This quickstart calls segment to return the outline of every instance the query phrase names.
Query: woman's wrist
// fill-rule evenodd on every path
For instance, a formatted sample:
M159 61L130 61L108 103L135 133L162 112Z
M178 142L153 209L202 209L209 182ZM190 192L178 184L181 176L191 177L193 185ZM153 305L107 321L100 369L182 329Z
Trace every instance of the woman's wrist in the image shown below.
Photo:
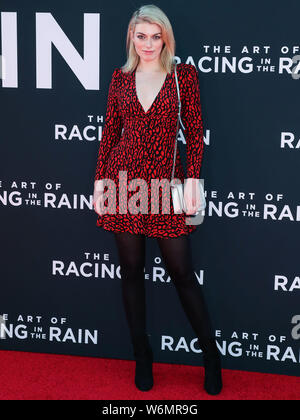
M95 180L94 185L95 191L100 191L98 192L104 191L104 183L103 179L99 179L101 180Z

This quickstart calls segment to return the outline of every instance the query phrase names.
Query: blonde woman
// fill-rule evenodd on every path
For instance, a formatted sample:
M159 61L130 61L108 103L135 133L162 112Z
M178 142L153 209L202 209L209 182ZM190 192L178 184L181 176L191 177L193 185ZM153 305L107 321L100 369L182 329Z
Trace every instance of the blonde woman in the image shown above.
M105 123L99 149L95 179L94 196L94 207L98 214L97 225L114 233L120 263L123 301L133 347L135 362L135 384L138 389L148 392L153 386L153 373L152 369L153 355L146 330L145 285L144 281L145 253L145 237L156 237L167 270L174 284L184 311L197 336L202 351L205 370L204 388L210 394L216 395L221 392L222 384L220 353L217 348L209 315L201 288L194 275L189 235L196 230L197 225L187 225L185 217L196 212L200 204L200 195L198 190L203 151L203 128L201 111L198 72L193 65L181 63L176 65L182 105L182 119L185 129L187 160L187 175L185 179L178 149L174 176L184 183L184 197L187 208L185 213L174 213L172 201L168 212L163 211L161 201L165 194L160 192L154 201L159 211L151 212L151 195L150 188L139 197L137 205L145 211L124 211L128 202L137 195L136 188L129 189L121 199L119 181L129 182L140 178L151 185L151 179L171 179L178 108L178 102L174 69L175 42L171 25L165 13L155 5L144 5L134 12L128 26L127 39L127 61L123 67L114 69L109 89ZM107 212L105 207L113 198L117 200L111 211ZM109 179L115 186L113 192L103 179Z

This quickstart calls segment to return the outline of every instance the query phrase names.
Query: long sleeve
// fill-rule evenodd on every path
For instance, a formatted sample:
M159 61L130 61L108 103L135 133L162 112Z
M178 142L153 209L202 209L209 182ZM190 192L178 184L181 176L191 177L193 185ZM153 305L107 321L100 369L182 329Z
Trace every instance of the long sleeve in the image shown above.
M99 148L96 168L95 181L101 179L105 177L105 173L107 162L111 149L116 145L120 138L122 127L122 119L119 111L117 97L117 92L116 85L117 79L118 69L116 68L113 73L109 88L107 103L107 107L105 121Z
M182 106L182 121L185 127L186 150L187 156L187 178L193 178L200 179L200 173L204 149L202 113L200 99L200 90L199 85L198 72L195 66L188 64L187 70L184 79Z

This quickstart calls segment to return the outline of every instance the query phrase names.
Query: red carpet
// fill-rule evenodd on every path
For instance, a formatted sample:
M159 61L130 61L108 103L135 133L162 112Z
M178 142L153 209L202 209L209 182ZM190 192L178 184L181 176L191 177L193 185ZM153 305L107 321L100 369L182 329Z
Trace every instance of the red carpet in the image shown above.
M146 392L142 392L136 389L134 383L135 361L86 357L33 353L12 351L0 351L0 400L7 400L141 400L145 399L154 400L205 400L209 399L230 400L300 400L300 378L298 377L227 370L223 370L224 389L218 397L211 397L202 390L202 386L204 371L202 367L157 363L153 364L154 382L153 390Z

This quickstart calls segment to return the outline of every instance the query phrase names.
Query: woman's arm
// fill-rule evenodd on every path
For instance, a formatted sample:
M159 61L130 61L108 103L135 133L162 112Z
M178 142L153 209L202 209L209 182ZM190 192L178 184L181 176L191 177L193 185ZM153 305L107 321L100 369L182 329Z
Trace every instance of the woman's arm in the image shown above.
M203 125L200 98L200 92L198 74L198 72L194 65L187 64L188 67L183 81L182 111L182 120L185 127L186 150L187 156L187 178L194 178L199 179L203 155L204 146L203 137Z
M116 68L113 73L109 88L107 103L107 107L105 121L99 148L96 168L95 181L100 180L105 177L105 173L107 162L111 149L116 145L119 140L122 128L122 121L118 106L116 91L116 83L117 79L118 69Z

